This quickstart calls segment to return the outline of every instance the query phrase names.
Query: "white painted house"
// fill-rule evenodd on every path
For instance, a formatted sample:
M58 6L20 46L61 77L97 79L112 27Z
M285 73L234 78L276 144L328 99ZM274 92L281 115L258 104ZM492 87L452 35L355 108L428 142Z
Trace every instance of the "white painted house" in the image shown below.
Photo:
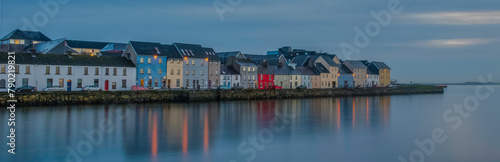
M222 66L220 67L221 71L220 79L221 83L221 86L225 86L230 88L241 85L240 84L241 77L240 74L231 66Z
M97 86L104 91L108 91L129 90L135 83L136 69L132 62L123 57L105 56L100 57L84 56L70 56L58 54L41 54L37 55L25 54L16 54L16 87L27 86L35 86L39 92L48 87L62 87L67 91L80 91L85 85L93 85ZM6 60L0 59L0 91L6 91L6 83L7 74L5 70L8 66ZM1 58L7 58L5 54L0 54Z

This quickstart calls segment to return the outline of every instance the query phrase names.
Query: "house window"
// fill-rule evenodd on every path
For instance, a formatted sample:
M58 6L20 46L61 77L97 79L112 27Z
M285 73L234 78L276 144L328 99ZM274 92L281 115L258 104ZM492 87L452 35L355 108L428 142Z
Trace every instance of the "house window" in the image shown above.
M19 65L15 65L14 68L15 66L15 74L19 74Z
M68 67L68 73L66 74L71 75L72 75L72 67Z
M245 72L246 71L246 67L243 67L243 71Z
M59 87L64 87L64 79L59 79Z
M174 69L171 69L171 71L170 75L174 75Z
M157 87L158 87L158 79L155 79L154 82L154 86Z
M235 78L235 80L238 80L238 75L236 75Z
M148 58L148 64L151 64L151 58Z
M159 73L160 76L162 73L162 69L158 69Z
M180 87L180 79L177 79L176 82L176 87Z
M1 74L5 74L6 72L6 65L1 65L0 72Z
M28 78L23 78L22 81L22 86L28 86Z
M255 71L255 67L254 68L253 66L252 71Z
M159 64L162 64L162 59L160 57L159 62Z
M144 59L142 58L140 58L140 62L141 64L144 63Z
M113 68L113 75L116 76L117 74L117 68Z
M47 81L47 87L52 87L53 83L53 79L52 78L48 78Z
M263 75L260 75L260 80L263 80Z
M180 75L180 69L177 69L177 75Z
M77 79L77 88L82 88L82 79Z
M60 67L58 66L56 66L56 70L55 75L60 75Z
M94 86L98 87L99 85L99 79L94 79Z
M50 74L50 66L46 66L46 73L44 74Z
M192 60L192 64L194 67L195 63L195 60Z
M151 74L151 69L148 69L148 74Z
M109 75L109 68L106 68L105 71L105 75Z
M30 66L28 64L26 67L26 70L25 74L30 74Z
M99 75L99 68L97 66L95 69L95 75Z
M5 79L1 79L0 82L0 88L6 88L6 80Z
M189 70L186 70L186 75L189 75Z
M112 89L116 89L116 82L112 82Z
M144 74L144 69L140 69L140 74Z
M202 69L200 74L203 76L204 74L204 69L203 71Z
M126 76L127 74L127 69L125 68L123 68L123 76Z
M204 66L204 61L201 61L201 66Z
M88 67L84 67L84 75L88 75Z
M218 71L216 69L215 73L217 77L218 74Z
M195 70L192 70L192 75L195 75Z
M128 80L122 80L122 88L126 88L127 86L126 87L127 81Z
M189 79L186 79L186 87L189 87Z
M189 65L189 61L187 59L186 61L186 65Z

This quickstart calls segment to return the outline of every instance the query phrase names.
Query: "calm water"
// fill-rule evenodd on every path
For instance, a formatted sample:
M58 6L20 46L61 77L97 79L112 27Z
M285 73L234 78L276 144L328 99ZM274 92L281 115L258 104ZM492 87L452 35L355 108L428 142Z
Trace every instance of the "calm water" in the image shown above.
M487 100L479 100L478 110L473 112L464 111L469 118L464 118L455 113L449 114L452 122L446 122L442 115L456 103L462 104L466 96L474 96L476 86L451 86L442 94L393 96L275 100L171 104L149 104L37 107L17 110L17 139L16 156L6 154L8 146L2 145L1 161L64 161L68 160L99 161L141 161L243 161L248 160L263 161L398 161L400 155L407 161L412 151L416 160L424 154L425 161L500 161L500 101L500 86ZM446 137L443 143L434 142L434 149L430 149L429 156L415 144L414 140L425 141L433 138L432 133L437 127L443 129L441 140ZM8 116L7 111L1 111L0 120L5 123L0 130L2 136L8 136L7 120ZM459 118L461 122L457 129L453 129ZM429 143L426 148L432 148Z

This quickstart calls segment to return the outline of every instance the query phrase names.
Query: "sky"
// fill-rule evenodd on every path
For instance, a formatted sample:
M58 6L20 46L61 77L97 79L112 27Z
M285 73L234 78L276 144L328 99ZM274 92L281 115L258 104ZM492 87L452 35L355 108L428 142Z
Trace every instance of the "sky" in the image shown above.
M264 54L268 51L276 50L283 46L291 46L295 49L303 49L321 51L339 55L340 59L385 61L392 69L392 78L402 82L426 83L439 82L454 82L477 81L479 76L492 76L492 81L500 82L500 1L490 0L358 0L289 0L285 1L271 0L198 0L182 1L158 0L1 0L0 11L0 32L2 36L17 28L29 27L42 32L52 39L65 38L70 39L127 43L132 40L165 43L192 43L214 48L217 52L232 51L239 51L250 54Z

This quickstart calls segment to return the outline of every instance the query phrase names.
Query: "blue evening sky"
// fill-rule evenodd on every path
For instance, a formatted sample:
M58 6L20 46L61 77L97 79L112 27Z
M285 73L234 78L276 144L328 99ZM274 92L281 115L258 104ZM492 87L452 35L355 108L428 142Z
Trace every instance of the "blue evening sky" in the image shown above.
M295 48L322 51L337 54L344 60L347 56L339 46L343 42L354 46L355 26L364 31L367 23L375 20L369 12L374 11L388 10L388 3L398 0L281 0L197 0L181 1L159 0L1 0L1 36L15 29L21 28L26 24L23 19L35 24L35 28L53 39L62 38L85 40L120 42L126 43L131 40L167 43L179 42L194 43L213 48L217 51L239 51L252 54L263 54L267 51L276 49L283 46L291 46ZM401 13L392 14L390 22L384 27L380 27L380 32L374 34L364 48L359 48L360 53L354 53L348 58L384 61L392 68L392 77L400 81L427 82L453 82L476 81L478 76L492 74L494 81L500 81L500 1L490 0L412 0L400 0ZM58 10L54 12L45 13L43 3L57 2L58 8L49 5L49 10ZM218 3L219 9L213 6ZM33 22L33 17L39 18ZM373 31L377 28L368 28Z

